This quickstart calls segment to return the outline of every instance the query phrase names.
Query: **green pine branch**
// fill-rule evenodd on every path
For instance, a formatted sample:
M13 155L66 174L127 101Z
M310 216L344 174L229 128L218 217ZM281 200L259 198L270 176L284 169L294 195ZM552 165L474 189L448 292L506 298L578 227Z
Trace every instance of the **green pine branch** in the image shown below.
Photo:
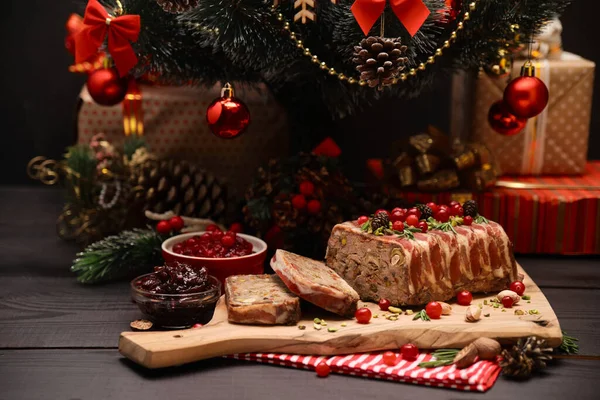
M154 266L163 264L161 252L161 244L165 238L154 231L149 229L136 229L129 231L124 231L117 235L111 236L94 243L78 254L70 270L77 274L78 281L82 283L91 284L105 282L119 279L132 278L143 273L150 272Z

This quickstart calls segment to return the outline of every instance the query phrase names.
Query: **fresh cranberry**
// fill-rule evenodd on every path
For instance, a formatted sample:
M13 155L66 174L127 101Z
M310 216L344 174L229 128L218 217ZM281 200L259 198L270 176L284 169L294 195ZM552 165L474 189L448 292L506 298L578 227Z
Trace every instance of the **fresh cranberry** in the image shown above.
M363 215L364 216L360 216L357 220L357 223L362 226L365 223L370 219L368 217Z
M452 200L454 201L450 201L449 203L449 207L451 208L455 206L456 205L460 205L460 203L456 201Z
M212 233L212 237L213 241L220 241L224 234L223 232L219 230L220 231L215 231Z
M422 233L426 233L428 230L428 226L427 222L423 221L419 221L416 226L418 228L420 228Z
M449 212L451 216L462 216L463 214L463 209L461 205L457 203L450 208Z
M392 213L390 217L390 220L393 222L399 221L404 222L406 219L406 213L400 209L395 209Z
M472 225L473 221L473 218L470 216L466 216L464 217L463 218L463 224L467 226L468 226Z
M198 243L198 242L199 241L192 237L192 238L187 239L185 242L185 247L190 248Z
M221 238L221 242L224 247L229 248L233 247L235 245L235 241L236 242L234 237L229 235L226 235Z
M321 209L321 204L319 200L313 199L314 200L310 200L307 205L307 210L309 214L314 215L318 214L319 213Z
M395 207L392 211L392 214L397 211L401 211L404 212L405 210L399 207Z
M514 304L513 299L509 296L504 296L501 301L504 308L512 308L513 304Z
M387 214L388 217L390 217L390 213L387 210L383 209L379 209L373 214L376 215L381 212L385 212L383 213Z
M307 201L306 203L306 198L302 195L301 194L297 194L292 197L291 201L293 208L297 209L298 210L302 210L306 207Z
M173 216L169 221L170 226L171 224L172 229L176 231L180 231L184 226L184 220L179 216Z
M230 225L229 231L232 231L238 233L242 233L243 231L243 226L241 223L237 222Z
M435 214L434 218L438 221L444 223L449 221L450 216L447 210L443 209L441 209Z
M392 224L392 229L396 231L403 232L404 230L404 222L400 221L394 221Z
M325 377L329 376L330 372L331 372L330 367L324 360L317 365L315 369L318 377L325 378Z
M401 348L401 354L403 359L407 361L412 361L416 360L419 354L419 350L417 346L413 344L409 343L404 345Z
M209 232L216 231L220 231L220 228L215 224L210 224L206 227L206 231Z
M237 237L237 233L233 231L229 230L223 235L228 236L230 236L234 238L235 240Z
M435 214L439 209L439 208L437 204L432 202L430 202L426 204L432 211L432 214L436 215Z
M162 235L168 234L171 232L172 228L169 222L170 221L164 220L157 223L156 229L159 234L164 234Z
M510 284L510 290L514 291L516 293L520 296L521 296L524 294L525 290L525 286L523 282L519 281L515 281Z
M464 290L456 294L457 303L460 305L465 306L466 306L470 305L472 301L473 297L471 292L466 290Z
M387 351L383 354L382 359L383 363L389 366L395 366L397 363L397 357L395 353L391 351Z
M300 193L306 196L310 196L314 193L315 187L313 183L309 181L304 181L300 183L299 187Z
M443 209L444 210L448 211L447 210L450 208L447 205L443 204L438 206L438 211Z
M414 208L410 208L407 213L407 216L414 215L419 219L420 219L421 215L421 213L417 208L413 207Z
M410 226L417 226L418 222L419 224L419 219L416 215L412 214L410 215L408 215L406 219L406 223Z
M212 233L210 232L206 232L200 236L200 242L202 242L206 243L212 241Z
M388 311L391 304L390 300L382 298L382 299L379 300L378 304L379 306L382 311Z

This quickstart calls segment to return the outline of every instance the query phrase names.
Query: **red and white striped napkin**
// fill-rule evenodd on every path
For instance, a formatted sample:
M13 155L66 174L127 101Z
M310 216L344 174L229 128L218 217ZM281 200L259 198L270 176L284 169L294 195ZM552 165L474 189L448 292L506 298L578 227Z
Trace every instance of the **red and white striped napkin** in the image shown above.
M501 369L496 362L480 360L468 368L458 369L453 365L434 368L423 368L418 366L419 363L432 360L432 356L427 353L421 353L415 361L411 362L400 359L397 365L391 367L383 363L382 358L383 353L370 353L334 356L312 356L266 353L251 353L247 354L235 354L226 357L236 359L310 370L314 370L317 364L324 361L330 366L331 372L341 374L411 383L421 385L471 391L485 392L493 386L499 374Z

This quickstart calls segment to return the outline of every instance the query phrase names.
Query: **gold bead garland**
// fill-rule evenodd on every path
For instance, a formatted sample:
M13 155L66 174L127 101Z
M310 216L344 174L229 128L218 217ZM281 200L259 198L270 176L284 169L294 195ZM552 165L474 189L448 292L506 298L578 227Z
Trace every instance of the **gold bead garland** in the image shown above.
M419 71L425 71L428 65L434 64L436 59L442 56L444 49L448 49L456 41L459 31L464 30L464 23L470 19L470 12L475 11L479 0L475 0L469 4L469 11L464 13L462 19L457 25L456 30L452 31L448 40L444 41L443 46L436 49L433 55L428 57L426 62L419 64L417 68L412 68L406 73L401 73L399 77L392 80L392 84L406 81L410 77L416 76ZM290 39L295 42L296 47L303 51L303 55L309 57L313 63L318 64L320 69L328 71L329 75L337 77L340 81L344 81L350 84L357 84L364 87L367 83L365 80L349 77L342 73L338 73L334 68L330 67L324 62L321 61L317 55L313 55L308 47L304 47L303 41L297 37L298 33L292 31L290 24L284 17L282 13L276 13L276 17L278 21L283 22L283 29L289 32ZM272 9L273 13L277 12L275 5Z

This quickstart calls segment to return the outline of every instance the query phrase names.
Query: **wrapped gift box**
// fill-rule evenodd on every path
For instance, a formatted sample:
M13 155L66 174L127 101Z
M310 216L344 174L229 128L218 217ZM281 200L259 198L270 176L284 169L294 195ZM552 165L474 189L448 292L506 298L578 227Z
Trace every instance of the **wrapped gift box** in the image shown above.
M439 203L447 203L453 200L462 202L469 199L478 201L480 214L501 224L513 243L515 252L527 253L568 254L600 254L600 160L586 163L583 176L554 176L502 177L491 191L480 193L467 193L461 192L433 194L406 192L401 195L406 201L423 203L431 201Z
M487 120L488 112L493 103L502 99L504 90L509 80L505 77L490 76L482 72L476 80L472 116L473 114L472 135L473 139L484 142L493 151L502 171L507 174L531 175L554 174L560 175L577 174L584 172L587 157L595 63L569 53L562 53L558 59L544 60L535 60L536 75L545 82L549 89L550 97L548 106L540 115L529 120L523 131L516 135L509 137L498 134L490 126ZM512 77L518 77L524 61L514 61Z
M236 96L248 106L251 116L251 122L247 131L237 138L229 140L220 138L212 134L206 122L206 111L209 104L220 95L221 85L210 88L152 86L140 85L137 101L127 101L112 107L105 107L95 104L84 86L80 96L82 101L77 117L78 139L79 143L88 143L94 134L103 132L109 141L119 147L124 140L126 131L139 130L143 126L144 138L152 152L162 158L184 159L193 162L227 180L229 193L239 197L251 183L258 167L275 157L285 157L289 150L289 136L285 110L277 103L266 87L252 88L236 84ZM124 124L124 113L128 118L129 124Z

